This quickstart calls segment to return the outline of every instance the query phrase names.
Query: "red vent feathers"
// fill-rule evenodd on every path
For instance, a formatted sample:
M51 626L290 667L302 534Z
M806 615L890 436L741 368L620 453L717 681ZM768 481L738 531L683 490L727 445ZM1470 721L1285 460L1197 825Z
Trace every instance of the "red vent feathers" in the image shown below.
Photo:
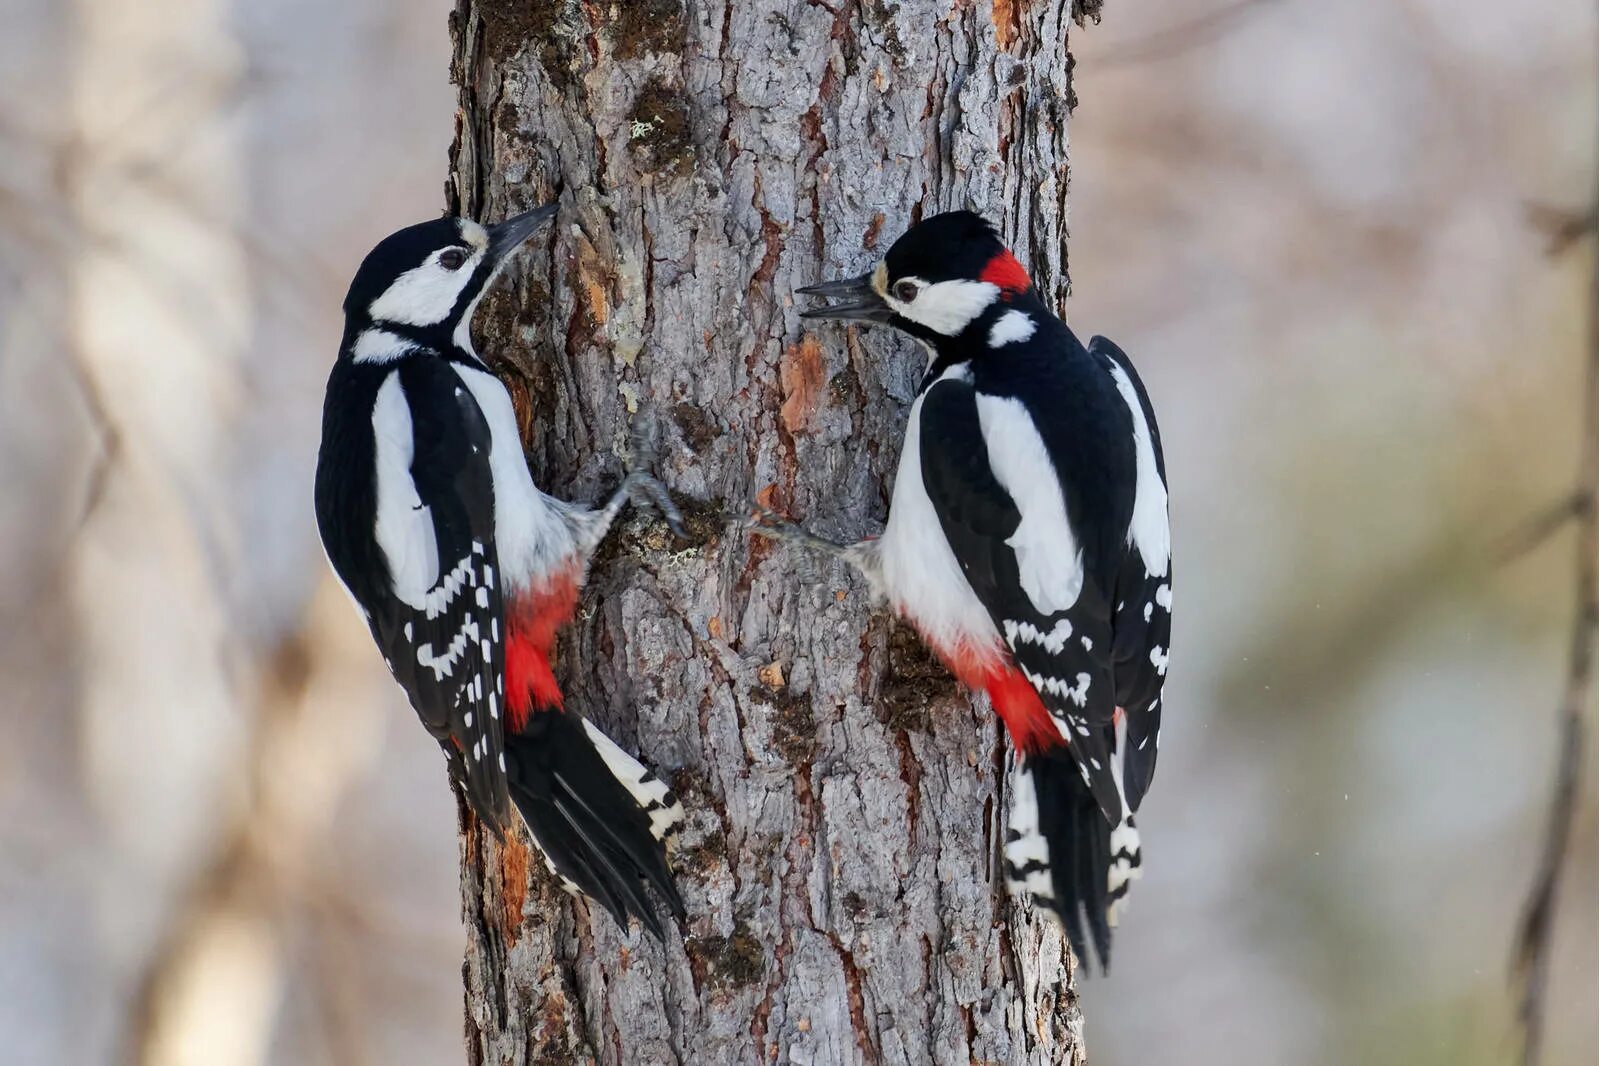
M505 663L506 702L508 711L508 728L513 733L522 731L531 710L562 709L563 698L550 666L549 657L558 628L571 618L576 608L578 589L576 569L555 573L546 585L517 597L508 607L506 614L508 633Z
M986 691L996 712L1001 718L1017 750L1028 753L1042 751L1065 743L1054 719L1032 686L1007 654L995 649L977 650L964 646L954 651L938 650L940 657L963 684L972 689Z

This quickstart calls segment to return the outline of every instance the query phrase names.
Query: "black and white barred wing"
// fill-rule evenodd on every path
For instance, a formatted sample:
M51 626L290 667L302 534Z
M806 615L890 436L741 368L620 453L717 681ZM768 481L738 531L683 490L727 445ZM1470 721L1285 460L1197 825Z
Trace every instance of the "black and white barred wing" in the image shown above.
M494 505L489 428L475 400L445 360L414 358L392 372L379 389L373 420L376 438L377 498L375 533L389 566L394 598L371 614L372 629L393 673L431 734L440 741L478 816L497 831L508 806L502 723L504 655L502 609L494 532Z
M920 445L924 485L952 551L1027 680L1047 708L1109 824L1120 821L1122 804L1104 728L1111 723L1115 708L1111 669L1110 607L1084 563L1083 550L1072 533L1055 470L1026 410L1017 401L980 394L960 375L947 375L928 389L921 406Z
M1131 808L1136 811L1154 775L1159 739L1162 693L1171 645L1172 574L1165 462L1159 430L1149 397L1129 358L1113 342L1098 336L1092 339L1088 348L1108 370L1133 415L1137 470L1137 487L1127 553L1118 572L1115 592L1116 608L1113 620L1114 672L1117 702L1125 711L1127 723L1123 767L1125 795Z

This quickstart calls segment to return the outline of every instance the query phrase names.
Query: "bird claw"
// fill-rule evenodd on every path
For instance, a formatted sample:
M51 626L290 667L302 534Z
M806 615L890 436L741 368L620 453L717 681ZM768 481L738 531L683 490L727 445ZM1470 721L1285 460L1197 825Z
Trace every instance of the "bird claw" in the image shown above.
M659 426L653 409L647 406L640 409L634 418L630 431L630 463L621 489L638 507L652 507L660 513L674 535L680 539L688 539L680 511L663 483L649 473L659 454Z
M748 532L771 539L780 540L804 546L835 556L844 556L847 550L845 546L822 538L787 520L765 505L757 503L753 505L751 513L744 523Z
M688 539L681 512L663 483L643 470L636 470L629 473L624 480L623 489L638 507L652 507L659 512L673 534L682 541Z

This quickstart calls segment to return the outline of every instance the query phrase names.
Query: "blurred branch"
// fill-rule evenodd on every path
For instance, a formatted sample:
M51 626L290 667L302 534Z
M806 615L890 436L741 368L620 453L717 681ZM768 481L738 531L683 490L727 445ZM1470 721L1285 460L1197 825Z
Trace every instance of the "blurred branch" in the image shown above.
M1495 553L1502 562L1511 562L1534 550L1563 528L1568 522L1585 516L1594 506L1594 496L1591 486L1566 495L1530 517L1517 529L1512 531L1503 538Z
M316 854L324 844L339 800L371 753L370 738L350 723L330 720L326 683L349 657L332 633L348 610L324 580L301 627L281 640L263 666L254 733L236 772L248 782L248 803L221 831L211 857L196 876L141 975L127 1022L121 1060L129 1066L180 1066L200 1062L222 1066L260 1061L270 1041L289 965L286 929L292 918L332 913L307 893L315 887ZM333 1012L323 1032L333 1061L359 1063L367 1059L349 1022L360 1013L353 989L321 987L323 979L343 986L351 978L327 952L339 950L315 927L310 970L316 984L306 993L311 1002ZM332 703L346 719L363 714L356 701Z
M1539 1063L1542 1048L1550 954L1560 876L1569 849L1572 821L1578 803L1586 738L1584 715L1594 687L1597 627L1600 623L1600 602L1597 598L1597 517L1594 498L1600 437L1597 410L1600 379L1596 345L1600 342L1600 277L1591 252L1589 279L1589 320L1584 352L1583 427L1577 488L1566 503L1567 514L1545 515L1528 525L1546 536L1573 515L1581 522L1575 566L1576 602L1565 685L1560 706L1560 742L1554 787L1541 856L1516 934L1512 960L1512 982L1519 993L1518 1019L1523 1031L1522 1064L1529 1066ZM1545 229L1551 234L1550 255L1564 251L1595 229L1596 209L1559 216L1545 209Z
M1120 47L1113 47L1090 60L1097 67L1108 67L1163 60L1192 49L1213 43L1242 26L1254 9L1273 3L1278 0L1235 0L1219 8Z
M1600 209L1592 205L1587 211L1573 211L1539 203L1531 203L1526 206L1527 218L1538 229L1545 233L1549 242L1546 250L1548 255L1555 256L1567 250L1583 237L1595 232Z

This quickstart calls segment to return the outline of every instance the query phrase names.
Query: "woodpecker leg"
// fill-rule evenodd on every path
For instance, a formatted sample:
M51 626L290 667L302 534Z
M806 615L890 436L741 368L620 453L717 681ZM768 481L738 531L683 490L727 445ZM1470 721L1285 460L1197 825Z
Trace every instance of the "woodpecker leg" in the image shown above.
M798 525L786 520L767 507L756 504L746 523L748 531L757 535L794 544L854 563L852 546L840 544L818 536Z
M687 539L680 512L664 485L649 473L657 454L655 417L645 408L635 417L630 434L630 460L628 474L602 508L592 513L580 547L586 559L597 548L624 507L631 501L642 507L652 507L660 513L675 536Z
M765 506L756 504L744 524L748 532L768 538L797 545L845 562L858 571L867 582L874 599L884 599L886 592L884 585L879 539L870 538L850 544L839 544L816 535L796 524L786 520Z

